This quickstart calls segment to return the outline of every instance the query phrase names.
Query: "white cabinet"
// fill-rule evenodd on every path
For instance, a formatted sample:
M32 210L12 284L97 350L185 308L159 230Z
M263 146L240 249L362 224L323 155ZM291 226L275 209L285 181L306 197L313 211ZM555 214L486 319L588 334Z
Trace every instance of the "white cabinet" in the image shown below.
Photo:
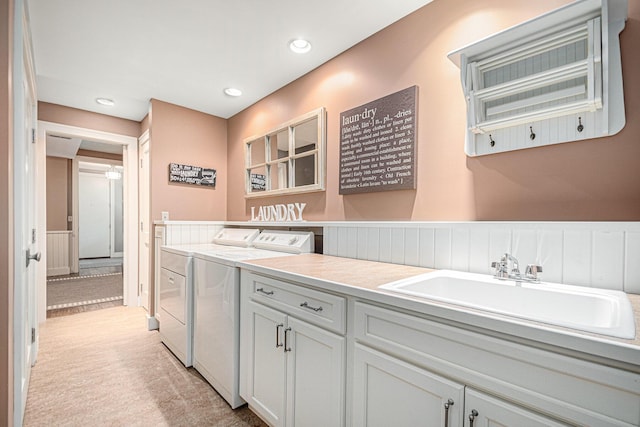
M383 427L392 425L398 427L420 426L429 427L474 427L499 426L556 427L567 426L544 416L470 388L425 370L394 357L356 343L355 348L353 379L353 426Z
M449 53L449 58L460 67L462 88L467 104L467 122L465 152L470 156L482 155L599 137L616 134L624 127L625 119L619 39L619 33L623 30L627 16L627 0L585 0L577 1Z
M449 413L451 426L485 427L490 426L556 426L573 425L604 426L638 426L640 421L640 374L634 373L468 330L456 325L449 325L389 307L382 307L362 302L354 302L354 335L355 339L352 412L355 426L377 425L382 411L397 411L392 418L403 421L394 423L394 427L422 425L445 426L443 404L450 398L454 401ZM405 413L411 409L422 412L417 415ZM460 388L465 388L464 400L459 393ZM434 421L419 423L420 418ZM462 406L464 410L462 424L460 420ZM407 405L400 410L394 405Z
M615 427L640 425L640 373L610 364L603 364L576 352L547 346L543 348L523 338L488 331L474 325L456 322L403 308L400 301L397 305L355 296L342 296L322 291L316 280L299 285L243 270L241 274L241 303L240 394L255 412L272 426L386 426L509 427L566 426ZM350 310L347 323L347 297Z
M345 400L345 337L326 328L335 328L334 320L344 321L344 302L342 298L286 283L242 272L241 343L241 395L262 418L273 426L344 426ZM339 329L345 327L342 322Z
M466 426L471 427L500 426L545 427L565 427L569 425L557 422L538 414L475 390L467 388L465 395L465 402Z
M287 316L282 313L251 301L248 307L248 312L242 317L248 320L249 343L247 350L249 354L250 366L247 366L249 373L248 395L243 395L244 399L267 421L276 426L283 426L285 413L286 356L284 350L282 329L285 325Z
M285 326L284 333L289 333L284 350L287 355L287 426L340 426L344 424L344 393L345 379L344 370L345 348L345 338L302 321L293 317L288 317L288 322Z
M162 341L186 367L190 367L192 363L192 309L193 305L192 288L192 258L174 253L163 249L160 254L159 303L158 316L160 320L159 332Z
M463 425L464 385L451 381L393 357L356 343L354 352L353 389L353 426L381 427L392 426L420 426L459 427Z

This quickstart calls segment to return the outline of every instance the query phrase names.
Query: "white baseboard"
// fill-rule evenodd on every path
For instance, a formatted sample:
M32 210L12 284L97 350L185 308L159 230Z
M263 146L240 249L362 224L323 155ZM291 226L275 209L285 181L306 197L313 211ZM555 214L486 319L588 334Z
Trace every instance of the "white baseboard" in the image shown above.
M147 324L148 330L158 330L159 328L159 323L157 319L153 316L151 316L147 315Z

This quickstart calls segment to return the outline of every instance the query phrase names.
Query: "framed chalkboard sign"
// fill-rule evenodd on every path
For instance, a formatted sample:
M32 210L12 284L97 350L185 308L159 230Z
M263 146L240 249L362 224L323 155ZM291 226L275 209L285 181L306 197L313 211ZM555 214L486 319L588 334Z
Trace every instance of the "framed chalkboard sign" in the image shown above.
M169 182L181 183L194 185L215 187L216 181L216 170L195 166L178 164L176 163L169 163Z
M266 175L263 174L251 173L250 180L251 186L251 190L254 191L266 191Z
M416 145L417 123L417 85L341 113L340 118L340 179L339 194L351 194L416 188Z

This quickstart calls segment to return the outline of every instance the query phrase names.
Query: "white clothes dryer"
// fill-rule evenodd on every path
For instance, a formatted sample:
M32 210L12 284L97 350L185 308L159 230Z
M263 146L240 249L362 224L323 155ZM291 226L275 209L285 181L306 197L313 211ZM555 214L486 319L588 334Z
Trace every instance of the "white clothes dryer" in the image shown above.
M314 251L314 234L310 232L264 231L252 242L256 243L260 238L263 243L268 242L269 250L257 248L238 248L225 251L195 251L193 255L194 287L194 320L193 365L230 405L233 409L245 403L239 394L240 302L240 270L236 263L246 260L285 256L293 256L299 253Z

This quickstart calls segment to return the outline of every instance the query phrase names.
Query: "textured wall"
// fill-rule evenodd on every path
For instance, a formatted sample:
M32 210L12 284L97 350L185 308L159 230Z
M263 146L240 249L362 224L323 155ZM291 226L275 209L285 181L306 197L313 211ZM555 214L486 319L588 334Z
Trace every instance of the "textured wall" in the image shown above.
M38 102L38 118L39 120L84 128L136 137L140 137L140 123L135 121L105 115L101 114L45 102Z
M152 99L152 110L150 123L151 205L151 220L161 220L161 211L169 211L171 219L190 220L224 220L226 215L227 183L227 133L226 120L182 107ZM215 188L173 183L168 183L168 167L170 162L216 169L217 179Z
M67 230L68 202L68 159L64 158L50 157L48 156L46 160L47 198L46 197L47 221L47 231L58 231Z
M260 101L228 120L228 160L229 176L228 221L249 219L251 206L299 201L306 202L305 219L314 220L640 220L640 169L636 166L640 153L640 121L636 119L640 113L640 60L633 43L640 38L640 2L630 0L629 17L621 41L627 124L617 136L473 158L466 157L463 150L466 113L458 69L447 57L448 52L566 4L569 0L546 0L540 3L521 0L437 0L376 34L308 74ZM417 189L342 196L338 195L339 157L339 113L413 85L419 85L418 106ZM243 184L244 138L264 131L320 106L327 107L327 183L325 192L303 195L244 200Z

